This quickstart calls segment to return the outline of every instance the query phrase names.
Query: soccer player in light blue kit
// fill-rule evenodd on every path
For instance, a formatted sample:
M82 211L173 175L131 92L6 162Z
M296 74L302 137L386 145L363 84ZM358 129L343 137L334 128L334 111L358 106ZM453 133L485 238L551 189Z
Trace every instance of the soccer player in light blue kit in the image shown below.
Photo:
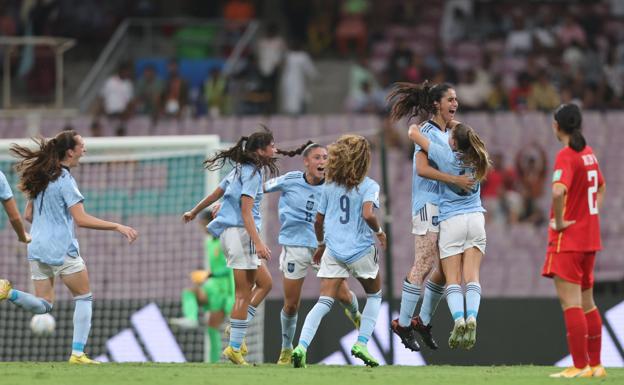
M476 342L477 317L481 298L481 287L479 281L479 271L486 244L485 222L480 197L480 185L478 182L469 192L450 184L441 184L440 211L440 238L439 243L441 263L447 284L446 290L447 302L454 321L454 327L449 340L449 347L454 348L461 346L470 350ZM462 123L452 122L453 128L448 144L442 144L429 140L419 127L415 125L410 126L409 137L427 153L430 160L436 163L441 171L456 175L472 175L477 182L483 180L490 165L490 161L485 145L472 128ZM464 311L464 296L461 288L462 272L466 287L465 299L466 307Z
M282 346L277 365L291 365L292 343L296 329L302 286L309 267L318 269L318 265L313 265L312 258L318 245L314 231L313 223L324 184L325 165L328 157L326 148L318 144L311 143L301 148L305 168L305 172L299 171L291 171L279 177L270 180L265 183L265 192L280 192L279 209L279 216L281 224L279 239L279 243L282 247L282 252L280 256L280 269L283 273L284 305L280 315L282 334ZM361 317L357 297L350 291L345 279L339 288L337 296L345 308L345 313L358 329Z
M274 154L283 152L276 150L272 133L266 128L247 137L241 137L233 147L218 153L204 162L205 167L211 171L220 170L226 162L233 162L235 167L213 192L202 200L191 210L183 214L183 221L188 222L194 219L196 215L222 197L224 197L216 217L208 226L208 230L214 237L219 237L229 267L234 270L235 290L235 302L231 315L229 346L222 352L224 356L236 365L248 365L244 358L245 349L244 340L249 321L255 315L249 313L261 266L260 259L270 260L271 252L259 236L261 226L260 205L263 195L263 186L265 171L271 176L277 176L278 170ZM272 280L269 274L267 280Z
M11 146L10 152L21 160L16 167L20 177L19 187L28 197L25 218L32 222L31 232L33 240L28 246L28 252L35 295L12 289L7 280L0 281L0 299L7 296L9 301L24 309L36 314L50 313L53 305L55 276L60 275L62 281L72 294L75 302L72 353L69 360L70 364L99 364L99 362L89 359L84 352L91 326L92 310L92 297L87 270L80 253L78 241L75 236L74 222L81 227L102 230L115 230L132 242L137 238L137 231L130 227L96 218L86 213L83 204L84 198L69 170L78 165L86 150L82 137L73 131L63 131L50 140L40 139L33 139L39 148L33 149L15 144Z
M379 275L378 252L375 246L373 234L376 235L382 247L386 245L386 237L373 210L379 207L379 185L366 175L369 171L371 160L370 145L364 137L356 135L344 135L329 147L329 157L325 173L327 180L319 204L315 224L315 229L318 245L313 260L321 263L318 275L321 280L320 296L318 301L306 317L298 345L292 353L292 361L295 368L305 367L307 350L314 337L322 319L331 309L342 282L350 276L358 279L367 294L367 301L363 311L357 342L352 347L351 354L360 359L368 366L373 367L380 365L368 351L367 343L373 333L381 303L381 279Z
M391 328L400 338L405 347L413 351L421 349L415 338L417 332L428 347L434 350L438 347L431 332L431 319L444 292L445 279L440 266L438 243L439 229L439 182L452 183L463 189L469 190L475 182L470 177L453 175L439 171L436 164L427 160L427 154L416 144L413 160L412 205L412 230L415 247L414 262L403 283L399 317L391 322ZM426 80L423 84L397 83L387 98L392 105L391 118L396 121L404 117L411 119L415 117L419 120L428 119L421 124L423 133L432 142L446 144L448 140L447 126L454 116L458 108L458 103L455 90L448 84L429 84ZM422 305L418 316L412 317L421 297Z

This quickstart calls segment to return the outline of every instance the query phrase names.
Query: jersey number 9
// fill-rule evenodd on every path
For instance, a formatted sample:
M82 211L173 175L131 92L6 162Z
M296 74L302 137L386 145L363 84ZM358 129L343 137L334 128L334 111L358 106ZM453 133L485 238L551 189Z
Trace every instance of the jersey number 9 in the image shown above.
M350 201L348 197L349 196L343 195L340 198L340 207L341 209L344 213L344 218L341 214L340 218L340 222L341 224L345 224L349 222L350 218Z

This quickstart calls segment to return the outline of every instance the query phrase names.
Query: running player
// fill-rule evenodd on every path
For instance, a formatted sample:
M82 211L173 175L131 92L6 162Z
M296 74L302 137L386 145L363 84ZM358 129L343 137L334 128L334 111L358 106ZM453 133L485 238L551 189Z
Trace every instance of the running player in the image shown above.
M320 296L318 301L306 317L298 345L292 353L292 361L295 368L305 367L307 350L323 317L329 312L344 280L350 276L358 279L367 294L367 301L363 311L358 339L351 349L351 354L360 359L368 366L373 367L380 365L368 351L367 344L373 332L381 303L381 278L379 274L378 253L374 243L373 233L375 233L382 247L386 245L386 237L373 210L379 207L379 185L367 176L371 161L371 152L369 143L364 137L353 135L344 135L329 147L329 157L325 174L327 181L320 199L315 224L315 231L318 247L312 260L320 265L318 276L321 280Z
M552 207L546 260L541 275L554 279L554 283L563 310L569 350L573 359L574 365L558 373L552 374L551 377L603 377L607 375L605 368L600 364L602 320L593 298L593 270L596 252L601 249L599 210L603 202L606 186L596 157L591 147L587 145L582 133L582 116L579 107L573 104L563 104L555 111L553 125L554 134L564 147L556 156L552 185Z
M292 343L296 328L302 286L309 267L314 267L317 271L319 266L312 264L312 257L318 245L314 233L313 220L324 185L324 179L325 167L328 157L326 148L316 143L311 143L302 149L305 172L293 171L265 182L265 193L280 191L279 210L279 216L281 223L279 242L282 247L282 252L280 256L280 269L283 273L284 305L280 315L282 331L282 346L279 359L277 363L283 365L291 365ZM345 307L345 313L358 329L361 317L357 297L349 289L345 280L338 290L338 298Z
M403 283L399 318L392 321L391 328L400 338L405 347L414 351L420 350L414 332L418 332L426 345L432 349L437 349L437 344L433 338L430 321L444 292L445 280L439 265L438 237L439 233L439 181L455 184L461 189L470 190L475 182L466 175L452 175L444 173L431 166L425 153L416 144L413 159L412 208L412 232L415 236L415 249L414 262ZM447 126L453 119L458 108L458 103L455 91L450 84L431 85L426 80L423 84L397 83L387 98L392 103L391 118L397 120L404 117L426 119L422 124L423 131L429 140L443 145L448 142ZM422 304L419 315L412 318L423 289L423 282L425 287Z
M430 127L410 126L409 137L427 153L430 160L436 163L441 171L455 175L471 175L477 183L469 192L450 184L440 183L440 232L439 243L441 264L446 280L446 295L449 308L454 321L454 327L449 340L449 346L456 349L460 344L466 349L471 349L476 341L477 318L481 296L481 287L479 281L479 271L486 244L485 222L480 197L480 181L484 179L490 164L489 157L484 144L472 128L459 122L452 130L448 144L442 144L429 140L425 133ZM465 297L466 307L464 312L464 297L461 287L462 275L466 285L466 293Z
M15 144L11 145L10 152L21 160L16 167L20 176L19 188L28 196L25 219L32 222L31 228L33 240L28 246L28 257L35 291L35 295L13 289L7 280L0 280L0 300L6 299L20 307L35 314L50 313L53 305L55 276L60 275L62 281L72 294L75 302L73 325L72 353L69 360L70 364L99 364L99 362L89 359L84 351L91 327L92 309L92 295L86 265L80 254L78 241L75 236L74 220L79 227L102 230L115 230L132 242L137 238L137 231L130 227L96 218L86 213L83 204L84 198L69 170L77 166L86 151L85 143L80 135L73 131L68 130L60 133L50 140L41 139L33 139L39 148L33 149Z

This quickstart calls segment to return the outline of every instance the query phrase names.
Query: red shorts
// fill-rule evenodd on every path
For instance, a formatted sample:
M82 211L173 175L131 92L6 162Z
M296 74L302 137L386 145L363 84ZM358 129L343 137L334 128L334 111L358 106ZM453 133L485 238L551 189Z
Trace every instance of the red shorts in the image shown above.
M584 289L588 289L593 287L594 279L594 275L593 271L595 259L595 251L589 252L571 252L547 253L545 262L542 271L542 276L552 278L556 276L566 281L580 285Z

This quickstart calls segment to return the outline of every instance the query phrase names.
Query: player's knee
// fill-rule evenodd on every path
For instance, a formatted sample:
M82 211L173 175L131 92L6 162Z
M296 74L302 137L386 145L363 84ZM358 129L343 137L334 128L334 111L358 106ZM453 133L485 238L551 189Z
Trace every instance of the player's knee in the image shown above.
M285 303L283 309L285 314L289 315L293 315L297 313L299 305L297 304L299 303L287 303L286 305Z

